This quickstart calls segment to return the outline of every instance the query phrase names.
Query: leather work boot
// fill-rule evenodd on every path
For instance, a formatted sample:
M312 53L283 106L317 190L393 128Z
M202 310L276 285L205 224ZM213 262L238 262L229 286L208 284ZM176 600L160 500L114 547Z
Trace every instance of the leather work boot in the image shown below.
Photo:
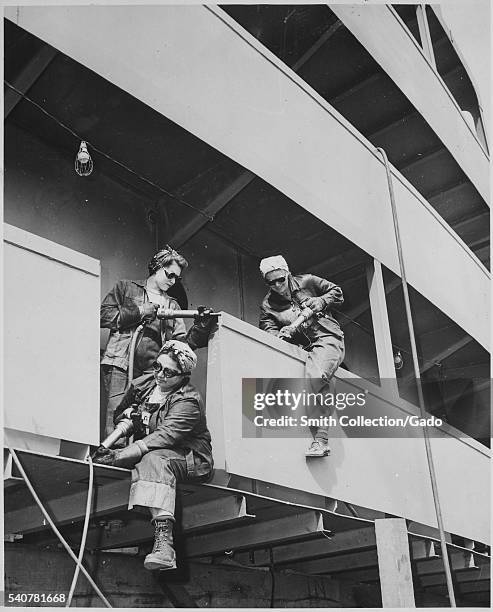
M324 440L314 439L307 451L305 453L305 457L324 457L330 455L330 449L327 442L324 441Z
M154 546L152 552L146 556L144 563L144 567L149 570L165 570L176 569L176 555L173 546L173 521L170 519L162 519L160 520L154 520L155 532Z

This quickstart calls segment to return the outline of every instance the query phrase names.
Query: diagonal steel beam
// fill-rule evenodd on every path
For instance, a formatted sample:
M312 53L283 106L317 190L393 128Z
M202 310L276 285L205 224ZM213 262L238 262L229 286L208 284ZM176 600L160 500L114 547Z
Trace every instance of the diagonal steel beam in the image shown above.
M474 252L477 258L481 260L482 261L487 261L490 256L490 249L489 245L486 245L474 251Z
M429 559L438 558L439 556L436 551L434 542L431 540L413 540L411 543L411 556L413 561L424 560Z
M346 251L317 262L309 266L310 272L315 274L324 273L326 269L331 269L331 275L339 274L359 265L366 263L370 260L368 255L358 248L352 248Z
M349 319L344 322L340 325L344 326L353 321L348 320L350 319L355 319L365 312L370 309L370 303L365 301L357 305L352 309L343 313ZM400 278L393 280L385 286L385 294L387 295L391 293L400 286L402 282Z
M305 53L302 57L293 64L292 69L294 72L298 72L301 67L306 64L321 47L332 38L335 33L344 25L341 20L337 19L320 37Z
M485 593L485 594L490 592L490 580L488 579L478 581L470 582L462 582L458 584L458 590L461 595L472 593ZM437 585L427 587L427 591L434 593L446 593L446 586Z
M218 214L227 204L256 178L256 175L247 170L231 183L206 206L203 212L212 217ZM204 216L198 216L193 219L174 235L171 239L176 248L180 248L202 228L210 221ZM334 24L331 25L302 57L293 65L292 70L296 73L343 25L341 21L337 20Z
M180 584L172 583L165 579L163 572L153 572L153 577L164 593L169 599L175 608L198 608L199 606L190 594L185 586Z
M248 171L244 171L238 178L228 185L204 208L203 212L211 217L216 215L235 197L255 179L256 175ZM206 217L197 215L171 238L171 241L176 248L180 248L202 228L209 221Z
M475 251L476 249L480 249L486 246L489 246L489 232L487 232L484 236L473 241L467 241L468 246L471 250Z
M90 528L87 536L86 547L90 550L96 549L111 550L130 547L153 540L154 529L150 522L150 515L147 509L135 512L122 513L127 509L124 505L104 513L99 511L99 515L104 514L106 519L98 521L98 526ZM235 524L253 521L256 516L246 513L246 497L233 495L226 497L222 497L205 502L187 505L182 508L181 519L179 527L180 532L186 533L206 528L213 528L216 535L220 529ZM71 520L64 520L64 524L76 522ZM115 511L119 511L115 521Z
M273 552L274 556L274 561L276 565L284 565L303 560L315 559L333 554L339 554L344 552L351 553L357 551L362 551L376 546L376 541L375 532L373 527L367 528L353 529L336 533L328 537L322 537L305 542L302 544L286 544L276 547ZM269 564L269 551L260 550L255 553L254 565L258 565Z
M333 106L334 106L345 100L352 95L357 94L362 90L369 86L373 85L382 78L383 74L384 73L378 72L372 74L364 79L359 81L353 85L348 88L341 91L328 99L328 102Z
M183 507L182 514L182 530L187 532L210 526L217 528L226 526L230 524L246 521L251 521L255 519L255 515L247 513L246 500L245 496L227 496L196 504L187 505Z
M451 226L457 233L461 231L465 231L479 222L483 224L486 228L489 223L490 215L489 211L482 211L479 213L462 219L454 223L450 224Z
M414 117L418 117L419 113L416 111L412 111L414 112L409 112L397 119L388 124L383 125L367 136L368 140L372 141L373 143L373 139L383 136L394 129L399 127L407 120Z
M130 484L130 479L117 481L97 488L97 493L94 497L91 517L126 509L128 505L128 499ZM84 491L46 501L46 506L51 517L58 526L83 520L84 516L87 493ZM47 524L38 506L34 504L5 514L4 518L6 531L10 533L30 533L45 528Z
M428 194L427 197L428 202L434 207L447 197L451 197L455 196L459 192L463 190L471 187L471 183L467 181L461 179L459 180L439 188L436 190Z
M304 573L327 574L341 574L341 577L353 580L372 581L378 580L377 553L375 549L358 551L356 547L346 549L347 554L338 554L317 559L290 564L291 568ZM413 561L436 558L432 541L420 540L411 542ZM461 567L462 559L457 557L455 561L457 569ZM435 563L439 563L443 570L443 564L439 558ZM343 549L329 551L332 552L339 552ZM353 537L356 532L362 530L356 530L352 533ZM373 530L366 530L374 534ZM275 555L275 560L277 565L277 556ZM358 542L357 537L354 542Z
M427 164L431 161L435 159L448 152L444 146L441 143L439 146L435 147L431 150L423 154L419 153L412 159L401 165L397 166L399 171L399 172L403 173L408 171L423 164Z
M363 569L338 573L337 578L339 580L349 580L353 582L359 582L363 583L368 582L370 583L375 582L379 582L380 578L378 568L367 568Z
M474 569L463 572L457 572L454 578L455 582L458 583L474 582L480 580L489 579L489 568L477 568L479 569ZM445 576L442 574L431 574L420 577L420 582L423 587L445 585Z
M32 58L12 84L25 95L42 74L56 56L58 52L50 46L46 45ZM6 86L4 100L4 117L5 120L22 98L22 96Z
M237 522L253 521L256 515L248 514L246 506L246 497L232 495L225 498L220 498L196 504L187 505L183 507L182 516L182 531L190 531L209 526L221 527ZM130 483L129 478L97 487L91 514L92 517L111 514L125 510L128 505L128 498ZM86 492L83 491L53 499L47 500L46 504L51 516L59 526L79 522L84 518ZM46 528L46 523L37 505L32 505L5 514L5 528L10 533L29 533ZM121 535L113 535L107 542L108 547L122 546L137 542L148 534L141 533L137 530L135 534L126 533Z
M454 571L476 569L478 567L475 563L473 554L469 552L453 552L450 554L451 568ZM416 571L419 576L441 573L443 572L443 563L442 559L435 559L431 558L428 560L421 560L416 563Z
M296 563L291 564L290 567L298 572L310 574L334 574L359 569L377 567L378 563L376 548L371 550L363 551L353 553L334 556L315 560Z
M474 340L470 337L466 336L445 349L426 358L426 362L420 366L420 372L422 373L432 368L435 364L440 362L454 354ZM405 384L410 382L414 377L414 372L402 378L402 382Z
M188 538L186 544L187 557L197 557L221 554L230 550L238 550L279 544L291 540L299 540L320 535L325 532L321 513L316 511L302 512L278 519L263 521L246 526L228 529L221 532L210 533L193 536Z

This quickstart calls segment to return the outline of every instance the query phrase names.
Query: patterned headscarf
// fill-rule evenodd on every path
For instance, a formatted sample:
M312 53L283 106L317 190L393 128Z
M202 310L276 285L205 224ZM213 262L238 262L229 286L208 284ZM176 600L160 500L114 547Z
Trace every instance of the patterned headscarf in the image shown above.
M188 268L188 263L185 258L170 246L166 244L163 249L154 254L149 262L148 267L149 274L150 276L157 272L158 270L174 261L183 269Z
M171 354L180 367L182 373L185 372L190 372L197 366L197 357L193 350L186 343L176 340L170 340L165 342L159 352L158 356L162 354Z
M278 255L262 259L260 263L260 270L264 278L269 272L280 269L285 271L289 273L289 268L287 263L283 256Z

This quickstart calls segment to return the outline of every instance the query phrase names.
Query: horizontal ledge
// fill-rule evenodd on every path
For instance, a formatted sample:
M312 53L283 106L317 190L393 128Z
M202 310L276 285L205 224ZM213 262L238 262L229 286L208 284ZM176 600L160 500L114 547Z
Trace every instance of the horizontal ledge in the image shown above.
M17 227L4 223L4 242L18 248L31 252L94 276L100 277L100 262L96 259L63 246Z

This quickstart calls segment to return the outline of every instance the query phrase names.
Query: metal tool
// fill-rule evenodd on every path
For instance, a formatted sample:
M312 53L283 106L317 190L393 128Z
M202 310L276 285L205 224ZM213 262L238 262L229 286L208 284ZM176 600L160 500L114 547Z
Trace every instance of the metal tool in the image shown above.
M315 316L314 311L308 307L304 307L294 321L290 324L280 329L280 338L287 341L291 339L294 335L301 327L304 323L308 322L311 318Z
M213 312L212 309L200 306L197 310L177 310L166 308L159 308L156 313L157 317L161 319L174 318L198 318L198 319L210 317L218 317L220 314L220 312Z

